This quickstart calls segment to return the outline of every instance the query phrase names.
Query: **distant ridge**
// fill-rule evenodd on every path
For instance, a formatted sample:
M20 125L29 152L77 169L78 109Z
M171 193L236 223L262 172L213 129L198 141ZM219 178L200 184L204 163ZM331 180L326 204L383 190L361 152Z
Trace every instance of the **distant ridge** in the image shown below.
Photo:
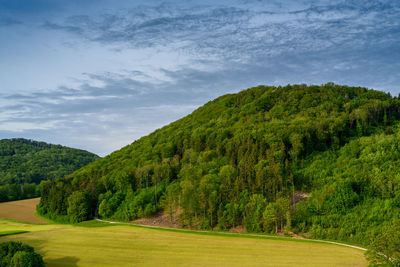
M99 158L97 155L83 150L65 147L66 146L56 145L20 138L14 138L12 139L4 139L0 140L0 201L8 201L34 197L39 196L39 188L36 186L43 180L51 180L63 177Z

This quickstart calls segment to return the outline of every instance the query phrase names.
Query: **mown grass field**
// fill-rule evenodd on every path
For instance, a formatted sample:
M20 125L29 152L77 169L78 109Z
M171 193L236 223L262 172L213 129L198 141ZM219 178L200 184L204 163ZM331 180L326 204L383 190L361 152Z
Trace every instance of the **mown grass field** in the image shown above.
M334 245L300 241L279 240L228 235L214 235L152 229L141 227L118 225L114 226L95 224L91 227L85 226L58 225L54 224L44 225L25 224L7 220L0 220L0 232L25 231L30 232L0 237L0 241L13 240L20 240L35 247L43 256L49 266L194 266L367 266L362 251Z
M154 229L144 227L125 225L112 225L94 221L82 223L78 225L42 224L23 223L7 219L0 219L0 242L11 240L19 240L33 246L43 256L48 266L366 266L367 264L362 251L340 246L292 239L259 237L241 235L204 233L174 230Z

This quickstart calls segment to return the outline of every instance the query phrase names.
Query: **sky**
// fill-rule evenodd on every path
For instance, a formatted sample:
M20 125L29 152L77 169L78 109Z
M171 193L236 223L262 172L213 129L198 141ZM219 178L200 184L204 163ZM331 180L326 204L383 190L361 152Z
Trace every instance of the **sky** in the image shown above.
M104 156L159 128L187 115L205 103L223 94L232 93L257 85L322 84L329 82L353 86L360 86L385 91L397 96L400 92L400 1L378 0L373 1L361 0L285 0L281 1L243 0L164 1L58 0L0 0L0 138L26 138L83 149Z

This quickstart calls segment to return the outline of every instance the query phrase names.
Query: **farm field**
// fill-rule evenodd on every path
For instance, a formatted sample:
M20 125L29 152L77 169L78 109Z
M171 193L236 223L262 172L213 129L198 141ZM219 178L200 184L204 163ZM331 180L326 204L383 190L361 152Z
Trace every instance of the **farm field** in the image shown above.
M45 224L37 224L18 222L7 219L0 219L0 242L11 240L16 240L24 242L32 246L43 256L47 266L159 266L161 262L163 266L366 266L367 264L362 251L350 248L329 244L283 238L256 237L239 234L224 234L202 233L187 231L159 229L129 225L112 225L95 221L84 222L77 225ZM18 208L13 211L18 212Z
M367 266L362 251L335 245L310 242L234 236L212 235L172 231L131 226L111 226L93 222L92 227L84 226L56 225L57 224L41 225L26 224L2 219L0 223L0 232L27 231L29 233L0 237L0 242L10 240L20 240L32 246L43 255L48 266L157 266L162 262L164 266L322 266Z
M36 216L35 215L36 206L39 202L41 198L35 198L31 199L7 202L0 203L0 218L4 218L21 221L25 222L36 223L47 223L47 221Z

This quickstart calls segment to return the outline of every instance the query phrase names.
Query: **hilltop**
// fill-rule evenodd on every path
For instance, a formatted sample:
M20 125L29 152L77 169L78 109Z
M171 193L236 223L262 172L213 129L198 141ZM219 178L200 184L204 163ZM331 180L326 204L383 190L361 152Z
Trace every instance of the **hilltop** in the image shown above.
M282 87L262 86L251 88L235 94L224 95L206 104L187 116L148 135L117 151L78 170L67 178L43 183L41 187L42 200L38 207L38 213L53 219L75 222L89 219L98 214L102 218L111 218L124 221L151 216L161 209L170 216L171 221L179 221L181 226L205 229L230 229L243 225L248 232L278 233L291 231L315 238L326 238L364 244L368 243L371 237L400 217L399 141L400 133L398 121L400 116L400 100L384 92L358 87L341 86L329 83L321 86L291 85Z
M57 178L62 178L93 161L99 158L97 155L83 150L65 147L66 146L56 145L20 138L4 139L0 140L0 201L8 201L34 197L38 196L39 191L37 185L43 180L53 180Z

